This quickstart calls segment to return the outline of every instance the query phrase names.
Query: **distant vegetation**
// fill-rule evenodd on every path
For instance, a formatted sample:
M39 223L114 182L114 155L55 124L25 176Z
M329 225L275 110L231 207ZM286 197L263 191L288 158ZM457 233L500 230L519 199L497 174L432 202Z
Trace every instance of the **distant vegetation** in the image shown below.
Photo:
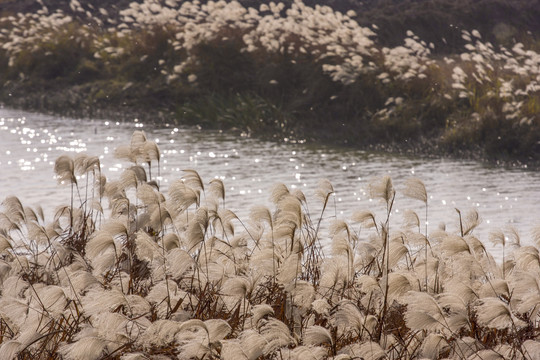
M493 231L488 239L502 248L502 258L495 260L474 232L480 220L477 212L456 213L455 219L436 219L456 224L427 233L431 204L423 182L412 177L403 184L403 195L418 201L418 209L404 211L401 219L392 216L396 191L389 176L371 182L370 195L375 201L372 209L358 209L350 219L336 219L332 205L333 187L327 179L321 181L313 197L278 183L268 195L273 204L271 208L254 204L247 218L240 218L227 207L226 188L219 178L205 183L195 170L189 169L163 193L158 186L160 149L141 132L135 131L130 142L115 149L115 156L132 164L116 179L106 179L101 173L100 158L84 154L59 156L54 167L58 182L71 192L71 202L58 208L53 219L44 219L42 209L25 207L14 195L3 200L0 215L0 359L206 359L244 360L283 359L381 359L539 359L540 345L538 338L540 302L540 228L534 229L529 246L524 246L514 228Z
M235 128L253 134L285 139L329 142L361 147L382 145L405 151L472 156L500 160L540 161L540 60L538 39L538 9L528 1L416 1L332 1L332 7L297 1L284 3L232 2L190 2L149 0L131 3L103 1L90 4L73 0L58 10L59 2L50 2L50 8L9 1L0 2L5 8L0 19L0 77L2 81L0 99L8 105L64 113L93 116L104 114L133 115L223 129ZM479 14L490 20L480 21Z

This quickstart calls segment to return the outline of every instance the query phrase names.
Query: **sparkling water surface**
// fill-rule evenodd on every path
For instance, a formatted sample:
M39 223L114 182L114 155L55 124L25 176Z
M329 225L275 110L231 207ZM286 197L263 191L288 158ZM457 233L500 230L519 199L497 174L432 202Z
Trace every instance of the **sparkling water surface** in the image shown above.
M128 144L134 130L144 130L148 139L157 142L162 153L159 183L165 194L168 184L182 177L184 169L195 169L206 183L215 178L223 179L226 189L226 207L247 219L250 207L261 204L268 205L272 186L280 181L290 188L300 188L306 195L313 218L319 217L319 203L314 194L320 179L329 179L336 191L324 216L347 219L355 210L372 210L383 220L384 206L378 200L370 199L369 183L387 174L392 178L397 194L391 220L394 228L402 224L401 214L406 209L416 210L422 220L426 216L423 202L406 198L402 194L405 182L409 177L419 177L427 187L429 209L428 220L430 232L444 222L448 230L456 232L459 221L456 208L464 214L476 207L482 219L482 224L473 232L498 256L501 247L492 248L488 240L488 232L498 229L504 230L510 225L517 229L524 244L530 243L532 228L540 223L540 172L521 168L504 169L477 162L446 159L429 159L312 145L268 142L235 134L178 127L172 124L158 125L144 124L135 119L129 122L118 122L113 119L73 119L0 108L0 201L11 194L19 197L25 206L41 206L50 220L57 206L69 203L70 190L56 183L53 170L55 158L63 154L85 153L100 157L103 173L110 179L116 179L122 170L132 164L114 158L114 148L121 144Z

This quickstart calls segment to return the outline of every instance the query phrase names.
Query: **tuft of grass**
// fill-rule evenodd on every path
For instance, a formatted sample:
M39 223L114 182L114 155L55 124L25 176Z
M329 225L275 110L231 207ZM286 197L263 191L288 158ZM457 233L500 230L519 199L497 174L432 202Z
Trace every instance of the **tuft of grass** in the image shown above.
M386 176L370 184L371 197L379 199L385 214L379 219L372 208L356 212L351 219L339 219L326 212L334 189L329 180L322 180L315 192L315 207L304 193L277 183L269 195L274 207L254 206L248 219L242 219L226 207L224 185L215 179L206 184L195 169L184 169L184 176L162 191L158 183L160 151L141 131L135 131L129 144L119 145L114 155L133 164L116 179L103 178L98 158L86 155L62 156L55 163L56 180L71 191L71 202L60 208L50 223L39 210L26 207L15 197L4 198L0 218L0 354L10 357L45 359L90 359L163 356L199 359L234 359L240 355L248 359L300 358L338 359L355 356L394 359L500 357L522 359L538 357L539 250L535 233L534 245L522 245L515 230L506 238L501 230L489 238L504 247L503 264L497 262L473 232L480 221L477 211L462 214L458 209L457 231L439 230L423 233L419 218L413 210L406 212L407 220L403 228L390 216L397 195L391 179ZM420 179L412 178L405 183L404 195L422 201L428 223L428 192Z

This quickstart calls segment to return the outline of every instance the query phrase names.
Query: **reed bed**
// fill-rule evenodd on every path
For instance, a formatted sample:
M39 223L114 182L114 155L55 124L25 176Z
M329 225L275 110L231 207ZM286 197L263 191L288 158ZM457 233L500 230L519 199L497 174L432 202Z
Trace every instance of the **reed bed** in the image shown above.
M241 219L226 206L225 185L217 178L205 183L194 169L188 169L162 193L159 184L159 148L140 131L135 131L129 144L118 146L115 156L132 163L117 179L109 180L102 176L99 158L83 154L58 157L54 169L59 183L71 191L71 203L58 208L52 221L46 221L41 210L25 207L15 196L3 199L0 217L0 359L417 359L537 359L540 355L539 327L540 293L540 226L533 232L529 246L522 244L516 231L493 231L487 239L503 247L502 258L496 261L473 231L480 221L478 213L456 211L457 232L441 228L428 234L425 225L430 220L427 191L420 179L410 178L404 185L403 195L417 200L418 208L407 211L401 220L391 216L396 191L389 176L376 180L370 185L371 197L381 201L371 209L359 209L348 219L337 219L330 209L333 190L330 180L321 180L309 207L306 194L277 183L269 194L273 207L253 205L247 219Z
M114 10L95 7L88 3L71 0L65 10L42 9L35 13L15 14L0 19L0 72L6 80L5 102L27 101L29 90L41 89L48 95L26 105L61 112L74 107L89 112L109 106L125 109L147 106L154 113L156 108L181 122L221 128L239 128L247 133L274 135L277 139L320 140L363 146L380 143L408 145L410 150L430 146L429 151L461 154L467 151L498 159L538 160L540 131L540 57L534 36L525 44L514 41L504 45L490 43L475 29L463 29L461 35L465 45L460 52L446 55L434 53L435 45L424 41L411 31L404 32L401 46L382 46L377 39L378 26L361 26L356 20L363 16L352 11L340 12L326 6L309 6L298 0L286 5L273 2L263 3L257 8L245 6L235 1L207 1L147 0ZM57 92L61 94L61 101L54 97Z

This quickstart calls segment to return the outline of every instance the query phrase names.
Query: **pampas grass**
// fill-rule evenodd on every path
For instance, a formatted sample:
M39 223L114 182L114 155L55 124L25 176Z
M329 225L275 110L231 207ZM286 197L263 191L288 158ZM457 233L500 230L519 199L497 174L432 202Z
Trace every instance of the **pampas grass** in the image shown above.
M151 181L142 165L132 165L116 180L106 182L109 212L98 225L84 198L100 197L102 183L88 182L79 206L64 206L50 226L39 210L25 208L16 197L5 198L0 216L0 352L4 358L67 359L137 358L234 359L339 359L498 358L533 359L540 353L537 341L540 305L540 256L536 243L523 247L515 230L495 232L487 239L506 247L502 264L495 261L481 240L471 235L481 219L475 210L462 217L457 233L440 230L422 234L417 213L407 211L403 228L390 216L397 192L388 176L372 182L371 196L381 199L386 212L380 220L375 209L357 210L349 220L324 214L334 189L328 180L322 181L314 194L324 209L317 215L310 214L308 204L310 196L278 183L269 195L274 207L252 206L247 222L225 207L225 184L215 179L206 184L196 170L189 170L164 193ZM427 191L419 179L409 180L405 185L406 195L425 203L427 210ZM147 141L143 133L136 133L128 147L135 157L118 156L139 161ZM93 172L99 165L94 157L79 155L73 163L77 172ZM71 182L72 160L63 156L56 170Z

